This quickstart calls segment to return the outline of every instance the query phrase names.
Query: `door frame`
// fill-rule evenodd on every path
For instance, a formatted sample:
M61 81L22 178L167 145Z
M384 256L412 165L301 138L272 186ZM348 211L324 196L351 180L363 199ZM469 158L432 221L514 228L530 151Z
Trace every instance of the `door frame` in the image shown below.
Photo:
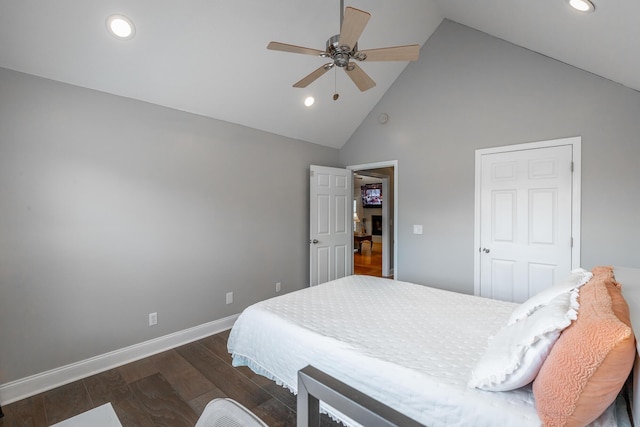
M480 295L480 273L481 253L480 218L481 208L480 204L481 194L481 160L483 155L511 152L568 145L572 146L572 162L573 167L571 193L572 191L571 212L571 224L572 246L571 263L572 269L580 267L581 253L581 136L510 145L475 150L475 191L474 226L474 295Z
M347 166L346 169L356 172L384 168L392 167L394 171L393 208L393 215L394 221L392 226L393 228L393 242L391 242L393 249L393 268L389 268L389 273L393 275L394 280L398 280L398 249L398 205L398 187L399 183L398 178L398 160L391 160L389 161L385 161L363 164ZM387 219L383 219L383 225L386 221L388 227L388 214ZM383 213L385 209L383 203ZM383 249L383 257L384 255L384 247Z

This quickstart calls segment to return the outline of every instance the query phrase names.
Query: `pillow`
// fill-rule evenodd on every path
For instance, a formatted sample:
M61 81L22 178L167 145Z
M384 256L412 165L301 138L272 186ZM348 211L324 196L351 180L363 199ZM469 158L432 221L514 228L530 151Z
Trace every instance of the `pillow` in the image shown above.
M580 268L571 271L571 275L559 283L536 294L520 305L513 311L508 322L509 325L525 318L539 308L545 305L554 298L560 294L580 287L589 281L592 277L592 273Z
M579 292L580 309L576 321L563 332L549 354L533 384L533 391L538 414L544 426L580 426L588 424L597 418L612 403L623 386L633 366L636 351L634 338L629 319L629 309L621 293L620 286L614 281L612 268L607 267L594 269L594 277Z
M512 390L528 384L534 379L548 354L563 329L567 327L576 316L577 300L577 291L562 293L526 318L514 324L505 326L490 341L488 347L472 372L468 386L491 391L503 391Z

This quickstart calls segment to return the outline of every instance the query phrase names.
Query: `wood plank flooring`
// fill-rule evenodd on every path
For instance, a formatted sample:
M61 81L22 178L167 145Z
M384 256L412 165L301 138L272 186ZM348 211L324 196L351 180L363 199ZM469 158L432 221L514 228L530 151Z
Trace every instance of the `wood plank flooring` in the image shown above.
M355 252L353 261L354 263L354 274L382 277L382 243L374 243L370 246L368 242L365 242L362 247L362 253ZM389 276L389 278L393 278L393 276Z
M208 402L217 397L229 397L243 404L270 426L296 426L296 397L286 389L244 367L234 368L226 348L229 330L180 347L80 380L3 407L4 417L0 419L0 427L46 427L111 401L123 427L193 427ZM341 425L322 415L322 426L333 427Z

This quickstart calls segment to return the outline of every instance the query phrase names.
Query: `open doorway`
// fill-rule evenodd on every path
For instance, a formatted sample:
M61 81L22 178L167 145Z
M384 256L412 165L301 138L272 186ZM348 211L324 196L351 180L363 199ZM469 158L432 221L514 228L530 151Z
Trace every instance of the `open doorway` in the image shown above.
M396 254L395 234L396 236L395 218L397 214L396 202L397 180L397 161L370 164L347 167L354 172L353 186L354 190L352 205L354 216L354 253L353 264L354 274L360 274L391 278L398 277L394 269Z
M384 277L382 269L382 237L383 233L382 220L382 209L383 199L382 194L383 180L388 178L367 171L354 173L354 191L352 205L352 210L354 222L354 236L353 269L354 274Z

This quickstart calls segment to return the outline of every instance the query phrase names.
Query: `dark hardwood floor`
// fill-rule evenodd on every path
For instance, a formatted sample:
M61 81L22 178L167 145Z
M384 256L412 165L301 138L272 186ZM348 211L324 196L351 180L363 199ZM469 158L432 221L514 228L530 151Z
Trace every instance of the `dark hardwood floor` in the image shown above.
M243 404L270 426L296 426L296 397L286 389L244 367L233 368L226 346L229 330L203 339L60 387L3 407L5 415L0 421L0 427L46 427L111 401L123 427L193 427L208 402L217 397L229 397ZM341 426L323 414L322 426Z
M354 274L382 277L382 243L373 243L371 246L368 242L364 242L362 246L362 253L354 252ZM393 275L388 277L393 279Z

